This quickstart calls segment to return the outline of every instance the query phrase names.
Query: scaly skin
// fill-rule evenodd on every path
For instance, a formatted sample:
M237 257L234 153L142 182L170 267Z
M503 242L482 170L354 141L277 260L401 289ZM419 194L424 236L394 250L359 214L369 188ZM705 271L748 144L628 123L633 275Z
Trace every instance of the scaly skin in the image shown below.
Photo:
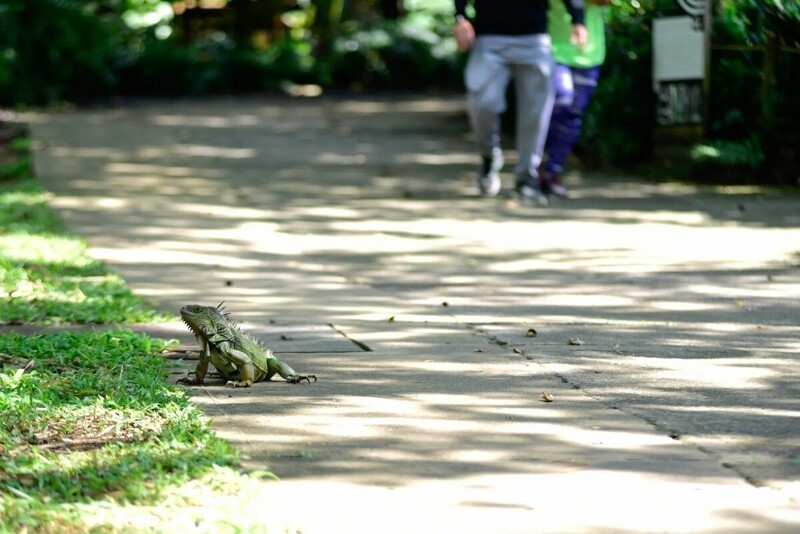
M195 335L201 347L200 359L196 367L194 378L183 378L177 382L189 385L203 385L210 362L226 380L227 387L249 387L254 383L271 379L276 373L290 383L298 383L305 380L309 383L317 380L315 375L299 375L289 365L275 357L270 350L240 330L237 324L233 323L220 303L217 307L194 305L186 305L179 311L183 320Z

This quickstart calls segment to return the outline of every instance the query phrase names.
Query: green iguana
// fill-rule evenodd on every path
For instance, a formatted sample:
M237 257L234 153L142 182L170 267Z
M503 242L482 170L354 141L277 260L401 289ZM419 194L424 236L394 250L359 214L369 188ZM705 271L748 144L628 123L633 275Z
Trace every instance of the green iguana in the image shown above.
M242 332L238 325L231 321L221 304L216 307L193 305L184 306L180 311L182 319L195 335L201 347L200 359L194 372L195 377L179 379L178 383L193 385L202 385L210 362L227 382L227 387L248 387L257 382L271 379L277 373L289 383L298 383L304 380L310 383L317 380L316 375L299 375L288 365L277 358L260 342Z

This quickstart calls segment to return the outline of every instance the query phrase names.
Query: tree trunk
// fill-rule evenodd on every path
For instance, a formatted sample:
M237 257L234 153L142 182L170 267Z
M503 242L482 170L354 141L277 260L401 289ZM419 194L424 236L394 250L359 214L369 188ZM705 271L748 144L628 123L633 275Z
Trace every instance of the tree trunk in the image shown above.
M380 0L380 7L381 15L386 19L391 20L395 20L399 18L403 11L402 4L402 0Z

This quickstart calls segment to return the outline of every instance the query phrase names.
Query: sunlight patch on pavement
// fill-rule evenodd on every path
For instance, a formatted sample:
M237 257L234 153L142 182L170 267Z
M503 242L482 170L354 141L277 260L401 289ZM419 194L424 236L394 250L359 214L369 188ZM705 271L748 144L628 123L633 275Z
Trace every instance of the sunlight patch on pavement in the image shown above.
M110 248L94 247L90 250L92 257L112 263L129 264L173 264L214 265L221 261L220 255L215 253L204 253L187 250L178 250L158 249L151 246L137 247L129 245L123 248ZM261 265L261 261L232 257L224 257L224 266L230 268L255 268Z
M537 298L537 303L544 305L562 306L579 308L582 307L589 307L593 308L601 306L606 307L622 307L635 305L636 301L632 298L612 295L570 294L562 295L547 295Z
M392 98L391 101L370 100L348 101L336 102L337 112L342 115L381 115L385 117L388 113L400 115L437 113L456 113L463 112L464 108L463 102L440 99L433 99L417 98L410 100ZM413 118L419 119L419 116Z
M176 154L187 156L208 157L228 159L246 159L253 158L257 153L255 149L247 148L237 148L206 145L186 145L174 144L167 150Z
M762 276L760 280L753 276L751 276L752 283L755 287L748 288L744 283L738 284L734 287L729 286L705 284L696 284L688 285L686 289L691 292L700 295L706 295L717 298L778 298L793 294L797 295L800 300L800 282L796 283L784 281L785 280L778 281L770 280L766 276Z
M159 175L163 181L163 176L176 177L192 177L197 175L199 169L193 167L149 164L142 163L120 162L113 162L105 165L105 170L109 172L122 174L135 175L143 174L148 175ZM214 177L218 177L222 175L221 171L216 170L212 172ZM209 170L205 168L203 171L206 177Z
M52 157L61 158L75 158L98 159L124 159L129 156L128 152L123 150L97 147L87 148L71 147L61 147L51 146L46 149Z
M315 162L327 164L350 165L364 165L367 161L367 157L363 154L354 154L326 153L324 152L317 155L314 159Z
M713 303L690 302L685 300L680 301L654 301L650 302L650 306L655 310L676 311L702 311L718 309L721 304Z
M239 219L243 220L260 219L270 216L277 216L277 212L261 209L256 209L244 206L213 205L198 203L182 203L174 207L175 213L185 213L193 215L206 216L213 216L214 218L229 219ZM239 234L235 229L222 229L218 230L206 230L200 235L209 238L224 238L232 233ZM279 224L275 223L262 222L257 223L275 232L279 228ZM192 230L196 232L202 232L199 229L187 228L187 231Z
M460 152L448 154L426 154L422 153L406 154L398 154L393 157L393 162L399 164L407 165L408 164L431 165L454 165L471 164L475 163L475 155Z
M648 211L618 210L611 211L607 210L582 209L577 214L579 218L588 219L594 219L613 222L620 221L629 224L634 224L644 222L662 223L678 225L697 226L708 226L714 223L707 215L700 212L679 212L659 210Z
M364 215L356 209L342 206L318 206L314 207L305 207L302 211L302 215L306 216L339 219L361 219Z
M161 126L179 126L190 127L223 128L249 126L255 126L262 123L263 118L253 114L238 114L227 116L214 116L212 115L200 116L165 114L152 117L148 120L153 124Z
M216 481L211 477L166 491L163 499L153 506L107 503L79 506L88 527L112 526L117 531L161 530L176 532L281 532L289 534L372 534L376 532L391 534L483 534L489 532L664 532L755 532L770 524L783 532L800 523L800 512L774 491L767 488L756 489L724 477L672 477L640 470L634 463L628 471L614 471L577 466L554 467L550 473L464 475L450 479L430 478L390 487L324 480L262 481L229 477ZM630 488L622 495L614 488ZM383 454L391 458L391 450Z
M106 210L115 210L127 207L129 206L129 201L123 199L97 196L88 198L84 197L56 196L47 201L50 205L58 209L83 209L87 207Z
M649 376L653 379L681 381L691 382L695 386L712 387L722 389L769 389L773 387L768 380L776 376L776 371L767 367L768 363L758 360L735 358L718 358L711 360L698 360L649 357L647 358L635 358L636 363L648 372Z
M323 446L360 438L383 440L401 449L418 450L420 455L447 458L464 450L473 452L479 449L490 456L502 451L515 455L532 453L543 438L548 443L557 444L557 449L543 456L552 458L571 454L566 447L605 449L614 459L620 454L636 452L646 458L653 447L665 453L670 448L677 452L681 446L663 435L650 432L648 427L634 425L629 428L604 428L599 425L591 425L588 414L582 414L587 424L582 426L575 425L579 407L568 400L559 400L569 408L555 408L539 403L511 416L504 409L494 410L486 406L487 401L479 395L458 398L459 404L429 402L411 395L401 398L338 395L327 403L307 407L301 412L259 414L253 415L248 408L248 402L243 398L233 402L225 401L229 411L227 428L271 427L304 429L302 434L308 445L319 443ZM284 447L298 446L297 436L285 430L278 434L267 432L256 434L244 432L249 443L262 442L262 452L273 451L276 455ZM208 389L209 397L195 397L200 404L211 402L220 392ZM348 447L352 453L375 446L366 444L362 447ZM238 432L232 432L229 437L236 440ZM519 403L532 402L520 398ZM452 410L452 406L459 406L461 410ZM429 452L434 447L439 453Z
M746 407L736 406L672 406L671 409L676 411L695 412L703 414L710 413L738 414L741 415L756 415L768 417L784 417L796 419L800 417L800 413L795 410L787 410L766 408L758 406L750 406ZM797 445L800 446L800 440Z
M682 479L638 471L631 465L632 472L620 472L597 469L572 470L568 468L545 474L505 474L465 476L452 480L431 479L392 488L323 481L286 481L264 485L256 502L270 502L269 510L259 516L263 521L281 531L301 531L306 534L325 533L414 533L563 532L611 531L656 532L740 531L749 531L767 518L779 525L799 524L798 512L773 492L759 490L721 478ZM613 489L620 487L629 488L623 496Z

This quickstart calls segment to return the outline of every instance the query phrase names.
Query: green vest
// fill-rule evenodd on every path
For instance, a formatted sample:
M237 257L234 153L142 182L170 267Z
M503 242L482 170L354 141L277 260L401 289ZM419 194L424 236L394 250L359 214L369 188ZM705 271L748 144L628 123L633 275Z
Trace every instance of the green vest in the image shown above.
M587 1L585 7L585 24L589 32L588 42L585 48L579 51L576 46L570 43L570 36L572 28L571 18L562 0L550 0L550 8L548 12L548 31L552 37L554 57L558 63L574 67L585 68L594 67L600 65L604 62L606 50L605 45L605 33L603 17L604 8Z

